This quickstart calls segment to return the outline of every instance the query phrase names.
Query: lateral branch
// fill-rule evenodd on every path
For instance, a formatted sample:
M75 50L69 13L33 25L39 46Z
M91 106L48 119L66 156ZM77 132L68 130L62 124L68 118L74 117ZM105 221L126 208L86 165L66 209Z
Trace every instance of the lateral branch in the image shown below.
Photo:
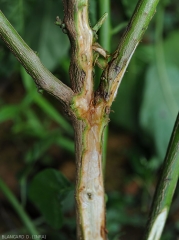
M74 95L74 93L71 88L70 88L53 75L41 62L38 56L37 55L25 42L13 27L1 11L0 12L0 36L6 45L11 51L15 56L17 59L23 66L27 72L34 80L38 87L43 89L61 101L64 105L68 106L72 99Z
M153 16L156 11L157 3L158 5L159 0L140 0L137 5L133 15L122 37L116 50L112 55L112 57L110 61L105 69L102 74L99 87L95 94L95 102L97 103L104 99L110 106L114 100L117 94L118 89L124 74L132 56L135 50L147 28Z

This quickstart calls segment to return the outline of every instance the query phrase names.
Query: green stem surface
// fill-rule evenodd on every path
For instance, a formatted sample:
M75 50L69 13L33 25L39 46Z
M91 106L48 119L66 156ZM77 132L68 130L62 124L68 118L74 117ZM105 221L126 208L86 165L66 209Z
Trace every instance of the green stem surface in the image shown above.
M176 120L176 121L170 141L169 145L165 159L161 175L156 191L153 202L152 207L151 213L148 221L146 234L144 240L159 240L163 230L170 207L177 183L179 175L179 113Z
M108 15L100 30L99 38L99 42L105 50L109 51L110 53L111 47L111 25L110 6L110 0L99 0L99 16L101 17L104 13L108 13Z

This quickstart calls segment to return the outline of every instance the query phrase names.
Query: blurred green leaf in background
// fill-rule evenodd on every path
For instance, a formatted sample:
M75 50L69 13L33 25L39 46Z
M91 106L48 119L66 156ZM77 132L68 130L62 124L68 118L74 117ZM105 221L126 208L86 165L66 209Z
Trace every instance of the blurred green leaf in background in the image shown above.
M29 193L30 198L45 218L48 223L54 228L57 229L61 227L62 225L63 218L62 211L62 202L68 194L70 190L71 192L73 189L70 183L60 172L53 169L46 169L35 176L31 183Z

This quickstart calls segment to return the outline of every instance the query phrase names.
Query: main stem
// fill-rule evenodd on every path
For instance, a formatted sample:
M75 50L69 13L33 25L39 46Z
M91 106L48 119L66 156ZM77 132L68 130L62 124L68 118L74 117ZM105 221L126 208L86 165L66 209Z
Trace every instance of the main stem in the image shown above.
M103 107L102 105L97 108L91 106L89 111L85 114L87 119L78 121L75 122L76 138L77 170L76 193L77 221L78 233L78 239L92 240L93 239L98 240L102 240L106 239L105 214L104 188L103 183L102 158L102 144L103 132L106 124L106 120L102 117L103 111Z
M108 111L106 114L106 104L105 100L95 105L93 83L93 40L94 42L93 34L94 34L88 20L88 0L72 0L70 1L64 1L64 8L65 12L64 21L71 44L71 49L72 55L70 67L70 78L75 95L70 106L72 110L72 115L75 132L76 154L76 167L77 171L76 184L76 195L77 223L77 235L79 240L106 240L105 213L104 191L102 168L102 144L103 132L108 120Z

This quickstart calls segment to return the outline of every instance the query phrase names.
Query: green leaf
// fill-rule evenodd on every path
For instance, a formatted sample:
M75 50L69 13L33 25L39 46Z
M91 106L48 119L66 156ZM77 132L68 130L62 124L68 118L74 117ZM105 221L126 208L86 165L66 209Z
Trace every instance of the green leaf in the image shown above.
M17 65L17 61L14 56L13 56L9 50L9 49L6 48L5 45L1 44L1 39L0 42L0 64L1 62L0 67L0 71L1 83L2 81L6 81L5 79L6 77L10 77L13 71L16 69Z
M60 148L67 150L69 153L74 154L75 151L74 146L74 142L61 134L60 130L56 129L54 130L49 132L45 132L44 130L44 134L40 136L36 135L39 137L41 137L41 139L40 139L34 143L33 147L28 150L30 151L27 151L25 157L25 161L26 163L30 163L35 161L39 159L44 160L44 156L45 158L48 154L47 150L53 145L57 145L61 147ZM33 132L36 131L34 128ZM32 130L31 131L32 133Z
M31 108L27 108L26 111L23 111L23 109L20 115L19 113L19 118L15 119L14 124L12 127L12 129L13 133L18 134L20 134L25 135L38 137L43 138L46 133L45 129L44 128L44 124L43 126L42 122Z
M110 115L112 122L113 122L118 125L122 125L123 127L131 130L135 130L136 128L136 117L137 105L136 96L137 86L135 77L131 78L130 77L132 72L134 71L130 71L130 73L126 73L126 74L121 84L116 98L112 106L112 110L115 112ZM134 73L133 76L137 76Z
M178 112L179 104L179 83L178 79L179 73L179 69L174 66L167 66L166 70L168 82L167 87L164 85L163 79L160 79L157 69L155 65L152 65L148 70L146 78L144 95L140 113L141 125L148 133L152 138L155 144L156 149L158 156L162 159L164 158L167 148L169 140L175 120ZM172 99L168 94L167 96L165 90L170 91L172 95ZM177 107L173 106L176 105Z
M52 72L59 64L68 53L69 46L69 42L67 37L55 23L56 16L60 16L62 19L63 13L63 6L62 1L58 0L50 1L45 1L39 0L35 2L33 12L33 17L29 15L29 21L26 30L26 39L35 52L36 51L44 65Z
M47 154L47 151L54 142L53 139L48 139L46 138L35 142L35 144L26 152L25 157L25 163L30 163L34 162L39 159L40 161L40 157L43 161L44 159L44 154L46 158Z
M92 27L97 23L97 1L95 0L90 0L89 11L90 19Z
M6 105L3 107L1 107L0 112L0 123L14 118L18 113L20 109L21 108L17 105Z
M73 154L75 153L75 149L74 142L71 140L67 138L66 139L64 136L60 138L59 136L56 140L56 144L57 144L61 147L68 151L68 152Z
M63 223L62 208L62 202L64 199L72 189L72 187L70 183L59 171L52 169L46 169L35 176L31 183L29 192L29 196L30 198L45 218L49 225L50 225L54 228L57 229L61 227Z
M23 33L24 19L24 7L23 0L10 1L12 2L10 3L9 1L5 0L1 0L1 9L4 14L8 17L8 19L17 31L21 34Z
M112 120L115 124L120 125L125 128L131 130L134 132L138 131L137 130L138 114L139 108L139 104L141 101L141 94L138 93L142 91L143 85L143 78L141 77L146 66L146 64L150 63L153 59L154 56L153 51L153 47L145 45L140 45L137 49L133 57L125 74L121 84L116 98L112 106L112 110L115 112L110 114L110 116Z
M22 35L23 34L24 22L24 7L23 0L18 0L9 2L8 0L1 0L0 3L0 8L1 10L11 23L18 33ZM18 64L18 63L16 59L9 50L10 49L5 48L4 42L2 45L0 40L0 63L1 61L0 68L0 75L4 77L2 79L6 76L11 76L12 72L17 68Z
M34 82L34 81L31 77L22 66L21 64L20 68L20 72L22 79L23 84L27 92L28 91L33 91L37 92L37 88L35 83Z
M134 1L126 0L122 0L122 4L123 4L125 8L125 12L128 17L132 17L131 16L133 13L135 8L138 1L139 0L132 0Z
M178 66L179 60L179 49L178 45L179 41L179 32L177 31L175 31L171 33L167 38L164 43L165 59L167 64L173 64Z
M34 102L47 114L48 114L50 118L57 122L64 130L71 135L73 134L73 129L66 119L56 110L50 102L40 95L38 93L34 99Z
M24 86L29 93L29 98L32 94L33 98L33 102L35 102L41 109L43 111L47 114L48 114L50 118L57 122L63 129L71 135L73 134L73 130L71 126L68 122L53 106L50 102L37 92L36 87L33 80L32 79L26 72L23 67L20 68L22 79Z

